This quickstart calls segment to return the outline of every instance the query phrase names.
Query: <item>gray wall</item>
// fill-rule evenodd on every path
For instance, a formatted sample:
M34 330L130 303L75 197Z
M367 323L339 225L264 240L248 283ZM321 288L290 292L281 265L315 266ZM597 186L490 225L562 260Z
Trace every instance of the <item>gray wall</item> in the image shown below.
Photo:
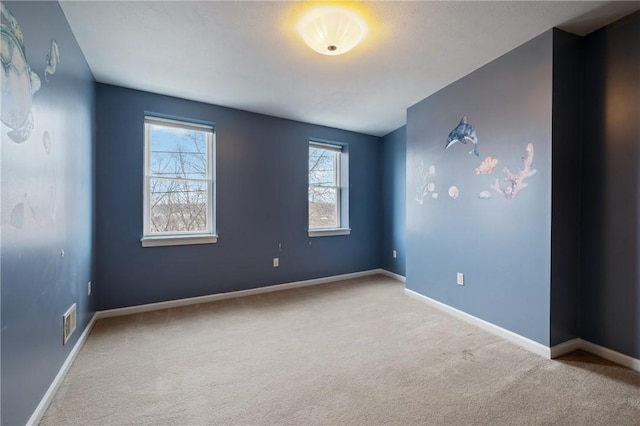
M640 198L640 11L587 36L584 40L584 131L582 201L582 277L581 318L582 336L587 340L640 359L640 215L638 202Z
M2 150L1 163L2 207L1 240L1 425L25 424L50 385L95 310L95 295L87 297L87 282L93 278L94 240L93 142L94 80L57 2L3 2L1 6L13 14L22 31L27 62L40 81L40 88L32 97L33 130L29 137L19 143L7 135L13 125L8 112L20 110L16 106L29 100L30 96L16 85L16 69L2 69ZM65 347L62 343L62 315L73 303L77 303L77 330ZM60 59L53 75L45 72L47 54L51 53L51 41L56 40ZM13 65L23 69L14 49ZM3 49L8 46L7 39L3 38ZM7 24L3 14L2 25Z

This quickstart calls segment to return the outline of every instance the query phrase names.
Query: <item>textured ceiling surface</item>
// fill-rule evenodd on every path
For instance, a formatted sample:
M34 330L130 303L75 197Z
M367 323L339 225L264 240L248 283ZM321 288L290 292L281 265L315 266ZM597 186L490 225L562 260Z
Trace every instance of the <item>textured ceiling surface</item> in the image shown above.
M316 53L305 45L295 30L296 19L313 3L281 1L62 1L61 6L96 79L100 82L380 136L405 124L408 107L521 44L555 26L582 36L639 8L640 2L571 1L566 2L404 1L359 2L355 5L365 16L370 25L369 34L362 44L343 56L327 56Z

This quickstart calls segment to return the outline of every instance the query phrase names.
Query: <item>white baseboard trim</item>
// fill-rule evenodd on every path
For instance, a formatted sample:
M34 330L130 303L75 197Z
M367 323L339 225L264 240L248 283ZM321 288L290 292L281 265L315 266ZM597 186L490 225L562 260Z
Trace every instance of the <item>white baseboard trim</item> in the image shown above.
M84 345L97 319L131 314L226 299L327 283L373 275L382 274L406 283L404 277L382 269L371 270L270 286L252 289L150 304L136 306L96 312L93 316L64 362L56 376L26 424L30 426L38 425L80 351ZM575 350L581 349L628 368L640 372L640 360L582 339L576 338L551 347L547 347L539 343L481 319L423 295L409 289L405 288L405 294L430 306L505 339L531 352L547 358L556 358Z
M582 339L578 338L575 338L564 342L550 347L550 358L553 359L557 358L561 356L582 348Z
M379 273L395 279L404 283L406 283L406 277L403 276L384 269L379 269Z
M582 339L578 339L581 341L581 349L620 365L627 367L640 373L640 360L607 348Z
M459 319L476 326L488 332L503 338L531 352L547 358L551 357L550 348L544 345L510 331L445 304L411 290L405 288L405 294L426 304Z
M59 388L80 351L84 345L97 319L97 314L94 314L86 327L66 359L59 371L30 418L26 424L29 426L37 426L40 422Z
M549 347L524 337L498 326L464 312L445 304L406 288L404 293L408 296L423 302L430 306L505 339L534 353L549 359L553 359L574 351L579 349L583 350L620 365L631 369L640 372L640 360L596 344L590 342L580 338L575 338L553 346Z
M147 304L101 311L97 312L97 319L128 315L165 309L210 302L227 299L247 296L291 289L322 284L350 279L374 275L382 273L382 269L375 269L366 271L358 272L288 283L274 285L244 290L201 296Z
M27 423L28 426L35 426L39 424L55 395L84 344L90 332L98 319L132 314L189 305L258 294L316 285L379 274L391 275L395 278L404 281L403 277L381 269L376 269L365 271L345 274L296 282L275 285L258 288L176 300L96 312L81 335Z

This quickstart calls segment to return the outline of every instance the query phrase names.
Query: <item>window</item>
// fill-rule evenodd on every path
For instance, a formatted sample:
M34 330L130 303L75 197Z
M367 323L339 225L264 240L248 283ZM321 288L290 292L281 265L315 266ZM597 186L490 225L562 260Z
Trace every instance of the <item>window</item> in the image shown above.
M346 152L346 148L340 145L314 141L310 141L309 146L308 169L308 210L309 236L346 235L350 234L348 219L348 156Z
M144 125L145 139L144 220L143 246L155 246L214 243L218 240L215 231L215 212L214 155L215 147L213 126L146 116Z

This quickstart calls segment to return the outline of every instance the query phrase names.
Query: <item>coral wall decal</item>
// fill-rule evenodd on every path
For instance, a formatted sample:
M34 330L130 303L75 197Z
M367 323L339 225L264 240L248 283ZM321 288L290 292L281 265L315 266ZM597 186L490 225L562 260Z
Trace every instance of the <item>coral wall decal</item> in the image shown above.
M435 184L430 179L436 176L436 170L434 165L430 165L426 171L425 169L423 160L418 167L417 175L418 181L416 188L416 193L414 198L419 204L423 204L424 198L431 192L435 191Z
M479 167L475 169L475 171L477 175L484 174L490 174L498 164L498 160L488 156L482 162Z
M526 147L527 156L523 158L524 168L517 171L519 172L515 174L507 167L503 168L507 176L504 180L505 182L509 182L510 184L504 188L501 187L497 178L495 182L491 187L493 189L504 196L504 198L509 199L515 198L519 191L527 187L527 183L524 182L525 179L535 174L537 170L531 168L534 154L534 150L533 146L530 142Z

